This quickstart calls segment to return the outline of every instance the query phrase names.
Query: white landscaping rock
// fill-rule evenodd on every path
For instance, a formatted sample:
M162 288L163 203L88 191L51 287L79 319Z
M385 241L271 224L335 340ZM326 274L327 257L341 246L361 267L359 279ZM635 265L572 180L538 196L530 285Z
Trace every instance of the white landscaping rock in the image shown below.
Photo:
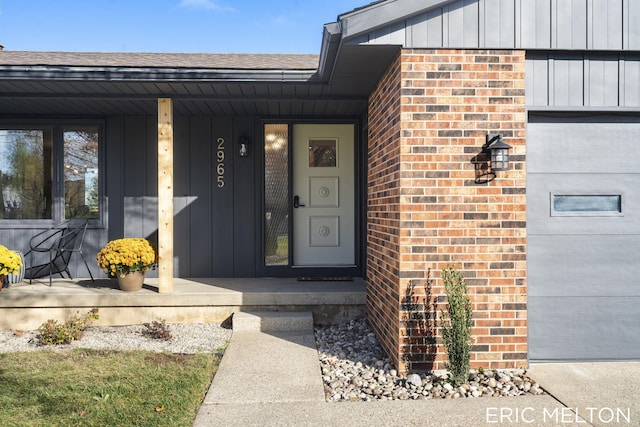
M412 373L406 376L400 375L385 354L369 328L366 318L345 323L316 328L315 333L327 401L353 400L388 400L458 398L474 398L494 396L516 396L529 394L541 394L545 392L534 381L527 376L525 370L501 371L487 370L483 372L471 372L469 383L455 388L450 384L446 373L438 375ZM344 388L337 386L344 383Z

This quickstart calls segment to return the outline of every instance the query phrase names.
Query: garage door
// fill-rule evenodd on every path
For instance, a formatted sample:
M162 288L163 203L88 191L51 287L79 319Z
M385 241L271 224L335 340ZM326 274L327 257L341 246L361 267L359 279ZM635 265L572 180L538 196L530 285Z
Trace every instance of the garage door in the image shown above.
M640 116L627 115L585 116L530 114L527 136L527 197L529 354L531 361L557 360L640 359Z

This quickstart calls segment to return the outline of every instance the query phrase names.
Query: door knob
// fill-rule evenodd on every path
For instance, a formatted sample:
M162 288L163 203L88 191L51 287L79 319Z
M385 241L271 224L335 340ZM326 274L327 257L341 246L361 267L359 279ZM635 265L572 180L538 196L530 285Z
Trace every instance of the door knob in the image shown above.
M295 195L293 201L293 206L294 208L305 207L305 205L304 204L300 204L300 199L298 195Z

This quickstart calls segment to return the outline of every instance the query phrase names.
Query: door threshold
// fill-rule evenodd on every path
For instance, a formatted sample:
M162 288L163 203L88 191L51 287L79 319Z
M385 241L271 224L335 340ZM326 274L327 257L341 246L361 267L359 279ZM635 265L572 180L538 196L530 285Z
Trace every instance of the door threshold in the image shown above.
M353 276L304 276L302 277L298 277L296 281L309 282L326 282L331 281L329 282L340 281L353 281Z

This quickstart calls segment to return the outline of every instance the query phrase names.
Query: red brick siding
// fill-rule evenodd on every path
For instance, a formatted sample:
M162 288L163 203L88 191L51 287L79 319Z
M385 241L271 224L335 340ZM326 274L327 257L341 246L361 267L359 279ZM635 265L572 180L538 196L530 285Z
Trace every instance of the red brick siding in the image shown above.
M370 98L369 133L368 305L371 323L385 349L402 372L445 368L446 353L440 342L438 324L428 325L427 331L411 319L403 298L410 293L418 300L424 300L427 270L431 269L434 280L429 295L438 316L446 300L439 272L450 264L462 271L468 283L474 311L474 335L476 342L472 356L472 367L512 368L526 365L527 341L526 294L525 96L524 51L403 50ZM496 179L480 184L472 159L479 154L488 132L502 134L505 142L513 146L511 170L497 173ZM424 336L436 333L437 342L434 346Z
M381 344L393 358L393 353L397 353L399 320L399 293L400 227L400 190L399 186L400 174L400 82L398 78L400 70L399 58L390 67L381 81L377 91L371 95L369 105L369 115L380 120L369 119L368 176L368 212L367 265L368 276L367 287L367 304L369 319L376 329Z

